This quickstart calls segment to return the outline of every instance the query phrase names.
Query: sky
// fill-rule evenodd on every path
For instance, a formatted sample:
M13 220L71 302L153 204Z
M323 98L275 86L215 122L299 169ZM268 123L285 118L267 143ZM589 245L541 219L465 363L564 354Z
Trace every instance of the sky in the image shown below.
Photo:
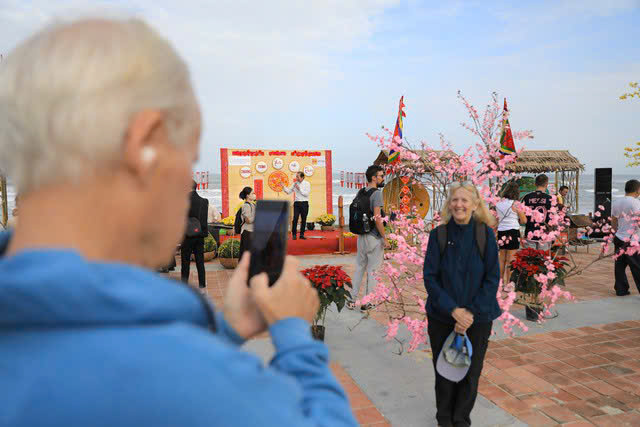
M413 143L424 141L437 148L442 133L459 153L477 141L460 125L468 116L456 96L458 89L481 111L494 91L509 101L511 126L515 130L532 129L535 139L515 143L530 149L567 149L585 165L587 174L597 167L614 167L614 173L635 173L638 168L627 168L622 149L640 139L640 100L618 100L630 81L640 81L640 0L473 1L361 0L230 0L69 0L0 0L0 53L4 53L52 19L92 15L130 15L144 18L175 45L190 67L203 115L201 159L195 169L220 172L219 148L332 149L335 170L362 171L377 157L378 147L365 135L380 133L381 126L394 127L400 95L405 97L404 135Z

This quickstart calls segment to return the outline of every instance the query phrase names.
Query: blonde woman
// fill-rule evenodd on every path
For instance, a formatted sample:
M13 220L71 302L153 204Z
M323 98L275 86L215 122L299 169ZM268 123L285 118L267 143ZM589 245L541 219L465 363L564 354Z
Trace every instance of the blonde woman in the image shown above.
M495 219L488 209L475 186L469 182L451 184L442 214L443 224L431 231L424 266L424 281L428 296L426 307L428 318L428 331L433 357L434 369L446 339L454 330L459 334L466 334L472 346L471 364L465 377L459 382L450 381L436 372L435 390L437 411L436 418L440 426L471 425L470 414L476 399L479 379L492 328L492 323L501 313L496 297L500 275L498 259L498 246L491 227L495 225Z

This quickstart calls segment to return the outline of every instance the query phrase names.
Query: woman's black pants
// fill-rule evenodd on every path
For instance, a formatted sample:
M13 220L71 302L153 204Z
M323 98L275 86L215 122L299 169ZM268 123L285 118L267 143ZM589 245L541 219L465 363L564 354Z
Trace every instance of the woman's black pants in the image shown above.
M241 259L244 252L245 251L250 250L250 246L251 242L252 232L246 230L242 232L241 236L239 252L239 258Z
M471 365L467 374L461 381L457 383L448 380L436 372L435 388L437 412L436 417L439 425L445 427L471 426L470 414L476 401L479 381L492 327L492 322L486 323L475 323L466 331L472 346L472 358ZM438 357L446 339L454 329L454 325L443 322L428 316L428 331L433 357L433 364L435 368Z

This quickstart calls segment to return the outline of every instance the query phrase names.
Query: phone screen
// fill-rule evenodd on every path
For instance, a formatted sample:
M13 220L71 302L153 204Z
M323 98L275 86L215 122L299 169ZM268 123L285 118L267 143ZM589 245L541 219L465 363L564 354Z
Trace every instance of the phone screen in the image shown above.
M289 219L289 203L285 201L261 200L257 202L254 229L252 234L250 247L251 257L249 273L249 279L255 275L266 272L269 278L269 286L273 285L278 279L282 271L285 259Z

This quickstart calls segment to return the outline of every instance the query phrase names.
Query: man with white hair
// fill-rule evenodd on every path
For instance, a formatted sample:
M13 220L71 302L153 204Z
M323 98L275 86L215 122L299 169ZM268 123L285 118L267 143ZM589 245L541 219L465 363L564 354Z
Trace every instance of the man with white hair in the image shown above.
M253 278L247 287L249 258L244 257L228 284L223 311L215 311L202 296L179 282L165 279L150 271L166 262L184 233L193 164L199 151L200 115L187 68L170 44L140 20L95 20L62 23L46 28L19 45L0 66L0 168L13 178L21 195L20 221L14 232L0 235L0 389L5 391L0 402L0 425L23 426L257 426L356 425L344 392L328 368L328 347L310 337L309 323L318 308L318 295L299 271L298 262L288 257L280 280L270 288L265 274ZM243 342L269 329L276 355L266 368L260 359L238 348Z

